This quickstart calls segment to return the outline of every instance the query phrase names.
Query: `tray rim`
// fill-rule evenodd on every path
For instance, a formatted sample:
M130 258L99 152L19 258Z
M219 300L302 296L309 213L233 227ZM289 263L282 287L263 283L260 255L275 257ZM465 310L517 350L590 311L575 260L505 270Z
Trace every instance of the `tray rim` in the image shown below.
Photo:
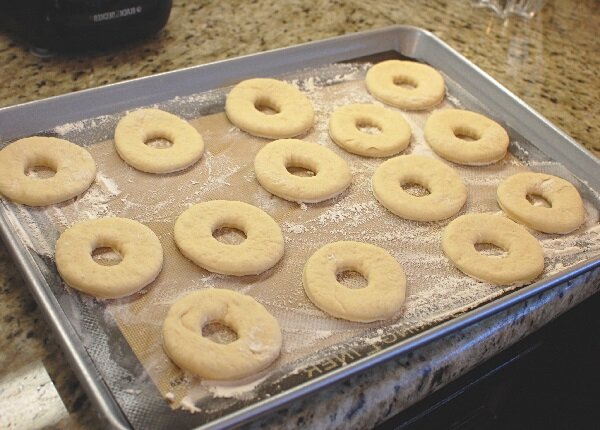
M265 56L290 56L295 52L318 51L370 38L392 37L395 51L401 52L402 36L409 32L414 38L413 43L432 43L441 48L493 87L548 129L570 144L569 156L575 148L575 160L585 159L587 164L600 168L600 161L584 148L472 63L431 32L414 26L395 25L387 27L330 38L185 68L75 92L0 108L0 131L3 119L17 116L24 111L35 112L44 107L84 99L104 91L116 92L133 84L160 84L162 80L181 76L181 74L215 70L240 62L266 63ZM600 254L548 278L524 287L410 337L386 349L306 382L289 390L203 425L202 428L218 428L241 423L260 416L281 406L406 352L411 349L419 347L498 313L594 269L600 267ZM0 209L0 234L7 248L57 337L78 378L96 408L100 411L111 427L121 429L130 428L127 419L100 375L82 344L73 341L79 339L70 322L58 304L37 266L29 255L25 246L11 228L4 212ZM321 55L317 60L329 58L328 62L344 61ZM110 111L124 110L117 103ZM272 68L263 75L274 75ZM559 155L565 156L568 152L558 151ZM147 99L142 99L142 105L148 104ZM345 51L336 55L348 55ZM300 69L292 65L294 71Z

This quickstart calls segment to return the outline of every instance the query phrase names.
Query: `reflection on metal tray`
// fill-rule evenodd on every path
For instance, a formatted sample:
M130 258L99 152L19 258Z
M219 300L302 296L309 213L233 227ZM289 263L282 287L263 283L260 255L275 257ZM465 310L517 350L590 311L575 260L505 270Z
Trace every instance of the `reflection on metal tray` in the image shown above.
M561 175L576 183L584 198L597 210L600 179L594 173L600 165L573 142L431 34L415 28L392 27L211 64L0 110L0 127L3 143L22 136L41 133L54 134L85 144L100 157L102 142L111 137L115 122L124 110L154 104L190 119L222 112L227 86L247 77L276 76L291 80L306 91L315 84L318 90L348 84L338 76L365 72L359 65L384 59L406 57L426 62L440 70L446 78L450 103L486 113L503 124L510 132L514 159L533 168ZM43 210L23 210L7 201L0 209L2 233L33 292L58 334L75 369L94 402L114 427L186 428L205 424L209 428L239 423L328 384L464 326L600 265L592 250L568 260L568 264L588 259L563 273L549 274L540 282L511 292L510 288L417 325L395 323L366 326L363 334L303 357L267 377L248 399L203 398L197 405L202 411L193 415L186 411L172 411L158 390L124 336L119 324L119 308L129 306L127 302L107 305L65 289L55 271L50 246L42 247L43 243L53 244L58 233L56 229L39 229L53 217ZM110 197L113 186L110 177L99 177L98 184ZM26 231L16 231L18 224ZM576 172L580 182L569 171Z

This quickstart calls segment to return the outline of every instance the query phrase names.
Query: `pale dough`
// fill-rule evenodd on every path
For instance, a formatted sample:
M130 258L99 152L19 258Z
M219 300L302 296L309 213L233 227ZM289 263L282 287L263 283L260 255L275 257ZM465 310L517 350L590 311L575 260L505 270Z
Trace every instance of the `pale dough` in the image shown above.
M163 345L166 353L176 365L198 377L217 380L227 380L240 379L254 374L270 365L279 355L282 343L282 336L276 319L259 303L252 298L236 292L222 289L208 289L189 294L179 299L171 306L163 323ZM236 332L238 339L227 344L220 344L202 336L202 328L210 322L220 322Z
M51 137L40 137L36 136L22 139L13 142L0 151L0 193L9 199L30 206L44 206L65 201L79 195L89 188L96 175L96 167L93 158L84 148L65 140ZM47 178L38 178L27 176L26 172L30 167L49 167L56 172L54 176Z
M284 242L282 233L277 223L264 211L252 205L237 201L214 200L197 204L184 211L176 220L174 230L175 241L182 254L198 265L212 272L239 276L260 274L273 266L282 258L284 251ZM234 228L244 232L246 238L241 244L227 244L219 241L213 237L214 231L222 227Z
M127 163L138 170L150 173L167 173L181 170L190 166L195 163L202 157L204 149L204 142L197 130L184 120L170 113L156 109L140 109L129 113L118 122L114 136L116 150L122 159ZM172 145L167 148L153 148L145 143L150 140L160 138L168 140Z
M312 127L314 122L314 110L308 98L292 85L282 81L266 78L256 78L243 81L235 86L227 96L225 108L226 115L234 125L254 136L278 139L296 136L303 133ZM258 107L267 107L277 112L273 114L267 114L260 111Z
M263 147L257 154L254 161L255 174L261 186L271 193L289 201L310 203L323 201L338 195L350 185L352 179L350 170L346 162L332 151L320 145L295 139L282 139L271 142ZM315 172L314 176L303 177L294 175L286 169L291 167L302 168Z
M538 241L520 225L502 216L479 213L474 213L461 216L451 221L442 233L442 248L448 258L459 270L476 279L500 285L507 285L517 282L526 282L534 279L542 273L544 266L544 260L543 251ZM492 244L504 250L507 256L486 256L475 249L474 244Z
M56 243L55 258L58 271L63 280L73 288L100 298L118 298L130 295L138 291L153 281L162 269L163 253L161 243L153 231L139 222L124 218L101 218L79 222L63 232ZM123 260L116 265L108 266L100 265L93 260L92 253L96 248L109 247L121 254Z
M494 121L480 114L466 110L452 109L437 110L429 116L424 127L424 135L427 142L438 155L450 161L460 164L477 166L491 164L502 159L506 154L509 143L509 137L504 128ZM468 141L457 136L467 136L474 140Z
M404 155L387 160L376 169L371 181L373 194L380 203L393 213L403 218L418 221L434 221L447 218L457 213L465 203L467 195L466 188L456 171L442 162L432 158L415 155ZM401 186L406 184L417 184L427 189L430 194L422 196L415 196L408 193Z
M306 262L303 272L303 283L306 294L315 305L327 313L335 317L360 322L369 322L391 318L398 313L405 299L406 279L402 267L386 250L367 243L348 241L341 241L327 244L315 252ZM366 287L358 289L350 289L338 282L336 275L344 271L357 271L369 281Z
M497 190L497 201L504 212L512 219L531 228L542 232L566 234L578 228L585 221L585 211L582 200L577 190L570 182L558 177L541 173L525 172L513 175L501 182ZM527 200L527 195L540 195L550 203L552 207L534 206Z
M372 104L349 104L336 109L331 115L329 121L329 133L333 141L338 145L349 152L368 157L386 157L402 151L410 144L411 128L400 114L391 110ZM361 131L358 127L376 127L380 133L371 134Z
M442 75L436 70L430 66L412 61L388 60L379 63L370 68L366 75L365 83L369 92L377 99L392 106L408 110L426 110L440 103L445 98L445 85ZM402 87L403 83L410 87Z

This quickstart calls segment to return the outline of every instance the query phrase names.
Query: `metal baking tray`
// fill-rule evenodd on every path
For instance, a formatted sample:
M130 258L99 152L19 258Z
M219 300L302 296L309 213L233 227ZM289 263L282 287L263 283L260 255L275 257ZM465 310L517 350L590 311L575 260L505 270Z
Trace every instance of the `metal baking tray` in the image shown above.
M415 27L395 26L227 60L0 109L0 146L15 139L48 131L59 125L97 117L166 101L227 86L249 77L283 75L307 68L348 61L373 61L389 58L408 58L427 63L440 70L478 105L483 107L522 141L526 141L550 159L556 160L578 177L592 194L600 192L600 162L540 115L431 33ZM10 222L6 207L0 205L0 231L5 244L21 271L27 284L55 332L72 366L92 401L112 428L178 427L222 428L246 422L328 385L486 318L525 300L590 273L600 282L600 256L593 257L570 268L449 319L382 345L377 351L361 352L360 348L344 365L321 367L314 377L308 378L297 375L279 381L279 392L259 396L256 401L236 404L218 416L204 417L170 409L148 378L144 378L144 370L124 341L119 347L122 372L106 372L96 358L110 352L109 339L120 336L117 328L90 311L85 301L73 302L72 297L65 299L61 281L47 258L35 253L22 241ZM78 327L94 338L94 343L83 343L70 318L75 313L81 314L86 323ZM136 402L127 401L131 386L135 387ZM143 419L149 409L154 413Z

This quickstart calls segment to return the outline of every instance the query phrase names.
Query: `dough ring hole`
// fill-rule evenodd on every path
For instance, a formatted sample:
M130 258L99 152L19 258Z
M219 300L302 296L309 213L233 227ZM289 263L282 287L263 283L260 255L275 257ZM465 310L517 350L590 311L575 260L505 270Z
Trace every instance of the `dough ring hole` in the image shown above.
M304 177L310 177L315 176L315 172L309 169L304 168L302 167L298 167L290 166L285 169L291 174L295 176Z
M542 207L551 208L552 204L545 198L541 195L539 194L531 193L526 195L526 197L530 204L535 207Z
M237 340L238 338L237 333L228 326L217 320L206 323L202 328L201 331L202 336L216 343L221 344L228 344Z
M376 124L368 119L364 118L361 118L356 121L356 127L359 131L363 133L372 135L379 134L382 132L381 128Z
M103 246L95 248L92 252L92 258L97 264L105 266L111 266L119 264L123 259L122 255L115 248Z
M508 256L507 251L500 247L496 245L489 243L476 243L474 246L476 251L485 256L490 257L495 257L502 258Z
M52 167L44 165L36 165L38 164L27 167L24 172L26 176L37 179L47 179L53 177L56 173L56 169Z
M144 139L144 144L152 148L157 149L167 149L173 146L172 140L165 136L158 134L151 134Z
M412 77L406 76L395 76L393 80L394 85L395 85L402 88L409 89L415 89L419 86L417 80L413 79Z
M422 186L422 185L415 183L406 183L401 185L402 189L407 193L413 196L418 197L422 197L430 194L430 192L427 188Z
M277 114L281 112L281 108L272 100L268 98L258 98L254 104L255 109L262 113L266 115L273 115Z
M237 228L233 227L224 227L217 228L217 229L213 231L213 237L220 242L231 245L238 245L242 243L247 237L245 233L241 230Z
M483 136L475 130L469 127L457 126L452 130L455 137L464 141L470 142L479 140Z
M368 285L368 281L361 273L351 270L344 270L336 272L336 276L337 282L338 282L345 287L351 289L357 289L364 288Z
M310 165L310 163L305 160L296 159L292 158L285 166L286 170L291 174L295 176L306 177L314 177L317 173L317 169Z

